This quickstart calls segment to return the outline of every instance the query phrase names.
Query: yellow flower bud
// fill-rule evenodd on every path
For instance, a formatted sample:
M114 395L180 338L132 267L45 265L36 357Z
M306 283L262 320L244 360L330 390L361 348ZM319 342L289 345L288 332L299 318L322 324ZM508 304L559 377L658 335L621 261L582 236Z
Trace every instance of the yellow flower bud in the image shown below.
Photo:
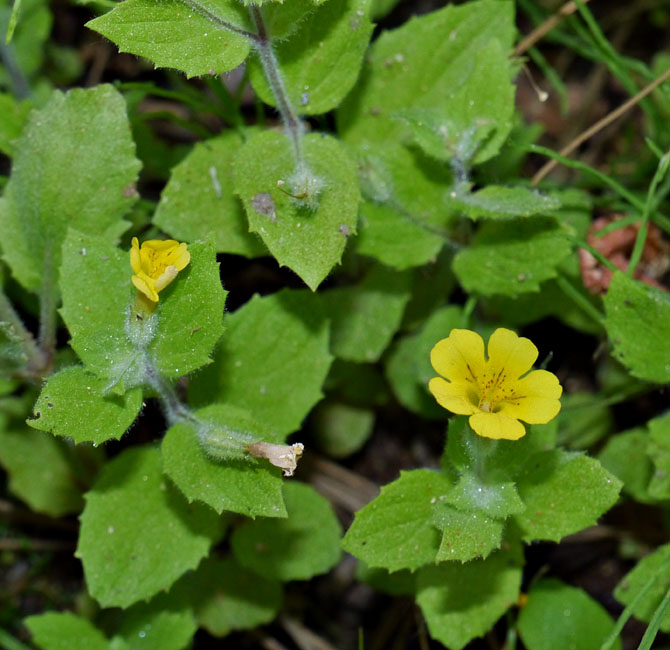
M132 241L132 247L130 251L130 264L135 274L132 278L133 285L152 302L159 302L159 292L169 285L177 276L179 271L183 270L190 262L190 254L185 243L180 243L174 240L145 240L140 247L138 239L134 237Z

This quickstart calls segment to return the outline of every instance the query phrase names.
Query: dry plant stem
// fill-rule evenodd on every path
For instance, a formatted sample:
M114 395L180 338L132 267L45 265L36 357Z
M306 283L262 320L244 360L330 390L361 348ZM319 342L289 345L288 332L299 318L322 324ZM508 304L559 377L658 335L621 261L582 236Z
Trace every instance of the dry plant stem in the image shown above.
M515 56L520 56L533 46L562 21L566 17L576 12L578 8L576 3L572 0L563 5L559 10L520 41L515 48L514 53ZM584 5L590 0L582 0Z
M25 509L18 507L9 501L0 498L0 520L9 521L13 523L30 525L48 529L51 528L71 531L74 532L78 531L79 527L77 523L68 519L60 519L54 518Z
M29 552L44 551L60 551L73 552L76 546L75 542L56 540L26 539L4 538L0 540L0 551L25 551Z
M287 633L301 650L336 650L336 648L327 641L301 624L296 620L283 615L280 619L280 623Z
M253 42L255 46L266 78L277 104L277 108L279 112L286 131L292 142L297 168L301 170L304 166L304 159L302 151L302 137L304 133L304 125L291 103L283 80L262 13L261 7L252 4L249 9L251 17L255 24L257 31L257 36Z
M418 635L420 650L429 650L429 644L428 637L424 620L419 609L415 606L414 612Z
M559 152L563 156L567 156L592 136L616 120L624 114L663 83L670 78L670 68L638 93L623 104L587 129ZM556 160L551 160L542 167L533 177L531 181L531 186L536 186L558 164Z

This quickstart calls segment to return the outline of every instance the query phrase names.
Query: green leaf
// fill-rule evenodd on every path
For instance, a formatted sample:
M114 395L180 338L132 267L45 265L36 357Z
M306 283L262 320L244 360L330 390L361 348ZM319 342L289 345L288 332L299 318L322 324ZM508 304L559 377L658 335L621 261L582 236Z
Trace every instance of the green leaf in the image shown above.
M604 468L623 482L623 491L638 501L645 503L655 502L648 493L649 484L654 471L654 466L652 460L647 453L647 449L649 442L649 433L642 428L638 428L620 433L610 438L598 457Z
M197 500L205 503L221 514L224 510L240 513L253 518L257 516L272 517L286 517L286 511L282 496L282 480L278 475L280 470L259 464L252 459L219 461L207 455L199 439L197 430L189 424L179 423L169 429L161 443L163 470L177 485L189 502ZM252 433L263 439L271 439L271 434L254 420L248 412L226 404L210 406L195 413L196 418L213 426L226 426L238 431Z
M377 362L400 325L405 307L410 297L410 274L394 272L380 265L375 265L362 281L354 286L336 288L323 294L332 329L331 348L336 357L350 361L365 362Z
M262 577L255 573L243 568L231 557L221 560L211 556L202 562L196 572L187 574L175 587L172 592L193 608L199 625L215 636L224 636L235 630L250 629L269 622L277 615L282 603L282 588L279 582Z
M652 382L663 383L670 383L670 340L667 335L670 324L670 296L660 290L643 284L630 278L623 273L618 272L613 275L608 292L604 298L606 313L605 325L609 338L613 343L615 357L627 367L633 376Z
M161 374L167 377L179 377L211 362L210 355L223 330L223 316L227 292L221 286L219 268L213 248L207 244L196 243L189 246L191 257L189 264L172 284L162 292L156 315L158 319L157 330L148 350Z
M160 596L149 603L138 603L123 612L120 626L116 631L125 641L129 650L182 650L188 647L197 628L193 613L185 607L176 612L161 606L168 597L162 598Z
M220 74L231 70L243 62L249 53L249 41L240 31L249 31L250 27L247 13L242 4L233 0L190 0L186 3L179 0L127 0L106 14L88 22L87 27L96 31L117 44L120 52L127 52L147 58L158 67L174 68L183 72L189 77L210 74Z
M514 550L508 551L498 551L484 560L476 560L463 564L451 562L425 567L419 571L417 581L417 601L427 622L431 636L445 645L450 650L460 650L472 639L484 635L518 598L522 574L520 553Z
M129 307L136 291L131 284L132 271L130 267L128 254L94 236L70 230L63 246L63 260L60 282L63 299L63 305L60 312L71 336L70 344L85 364L86 368L100 377L111 379L113 383L123 380L129 386L137 385L144 380L144 364L140 354L133 346L127 334Z
M14 140L19 137L27 120L31 106L29 102L18 102L10 94L0 93L0 112L3 116L0 126L0 151L8 156L12 156L14 149Z
M356 578L361 581L366 583L371 586L377 591L395 596L414 596L416 589L416 574L408 570L404 570L391 573L384 569L380 568L370 568L363 562L359 560L356 571Z
M140 166L134 155L134 147L126 114L126 105L120 94L109 85L100 85L90 90L75 89L65 94L55 91L45 108L32 113L20 138L16 141L12 174L0 205L0 237L4 258L18 281L29 290L36 291L46 282L52 281L60 264L62 243L70 225L85 233L95 233L108 242L113 242L128 224L120 219L136 199L134 185Z
M0 463L9 475L9 488L12 493L27 503L33 510L56 517L80 511L83 504L80 479L75 470L76 459L72 445L65 441L56 439L50 434L26 428L4 430L0 426Z
M614 621L602 606L581 589L569 586L555 579L545 579L534 584L529 593L527 604L521 609L518 621L519 632L527 650L554 650L558 648L569 648L573 650L591 650L598 649L614 628ZM620 650L622 644L618 639L611 648Z
M633 615L641 621L650 622L653 616L670 587L670 545L666 544L658 548L653 552L640 560L636 566L623 578L614 591L615 598L625 606L631 605L638 595L647 585L648 581L653 580L653 584L633 609ZM660 628L664 632L670 632L670 614L666 614L661 623Z
M194 406L203 406L218 401L245 409L275 432L276 438L273 442L280 442L286 434L296 431L311 408L322 396L321 388L333 358L328 350L329 326L323 314L319 296L303 291L284 290L266 297L255 296L236 312L225 317L226 334L215 354L213 363L193 377L189 385L189 396Z
M232 166L233 159L242 144L242 138L235 131L226 131L222 135L197 144L186 158L173 169L169 181L163 191L153 219L154 223L174 238L183 241L201 240L210 242L218 252L238 254L250 257L257 257L268 253L262 243L256 236L250 234L244 209L239 200L233 193Z
M400 270L422 265L435 260L445 241L444 237L412 219L408 214L385 203L376 203L372 201L362 201L360 209L359 234L355 241L356 250L361 254L370 256L391 267Z
M654 470L648 488L650 497L660 500L670 500L670 447L667 434L670 430L670 414L666 414L648 421L649 433L649 443L647 449L647 455L653 460Z
M446 420L448 412L438 405L428 390L428 381L436 375L430 363L430 350L440 340L447 337L451 329L463 326L462 310L455 306L448 306L434 312L419 332L400 339L391 350L388 356L385 371L394 393L401 404L412 411L433 419Z
M86 619L69 612L49 612L44 614L28 617L24 621L32 635L34 643L44 650L112 650L109 642L102 632Z
M328 501L307 484L288 482L283 485L288 519L260 519L252 522L248 521L236 528L231 538L231 546L237 560L241 565L263 577L282 581L305 580L327 572L339 561L341 553L340 548L341 527Z
M444 497L443 501L462 511L479 513L498 519L505 519L510 516L524 511L525 507L519 496L514 484L510 482L489 482L480 478L473 472L466 472L460 478L452 490Z
M448 493L439 497L433 509L433 524L443 533L441 543L436 558L437 563L449 560L465 562L481 557L485 558L493 551L499 548L501 544L504 522L490 517L481 510L465 511L447 503L450 496Z
M290 103L302 114L313 115L327 112L337 107L353 86L357 78L373 27L369 19L370 0L327 0L316 10L301 20L294 34L288 38L276 41L274 51ZM276 106L276 100L268 84L258 57L250 58L249 75L254 89L265 103ZM274 14L279 15L278 8Z
M80 366L74 366L63 370L48 378L34 407L34 419L27 421L31 427L57 435L72 438L75 443L91 442L97 445L111 439L119 439L133 423L142 405L142 392L140 388L135 388L121 396L103 393L108 382L93 375Z
M195 567L208 552L211 545L221 534L222 522L210 508L196 504L188 504L177 490L162 476L160 450L146 446L128 448L105 467L95 485L86 495L86 505L81 516L81 527L77 556L82 559L89 592L104 607L126 607L168 588L187 570Z
M280 0L268 0L251 3L251 0L242 0L247 7L251 4L263 5L262 14L268 33L275 43L279 43L279 39L285 39L290 36L301 26L304 19L318 8L326 0L293 0L289 2L284 2Z
M598 518L615 504L621 487L621 482L604 469L597 460L583 455L557 449L539 453L529 459L524 471L518 478L517 487L522 500L526 506L525 512L515 516L526 541L543 540L560 541L561 538L595 524Z
M560 208L561 204L559 200L552 196L544 195L524 187L511 187L491 185L472 193L466 192L459 192L452 196L453 202L449 205L472 219L476 219L481 217L502 219L506 218L525 217L546 213Z
M397 480L381 488L381 494L355 514L355 518L343 541L343 548L372 567L381 567L393 571L401 569L416 569L435 560L438 549L440 536L433 524L433 504L442 495L449 491L452 484L446 475L426 469L402 472Z
M461 250L454 258L453 269L465 291L484 295L502 294L508 296L539 291L541 282L557 276L557 266L573 250L570 243L552 219L537 218L531 221L519 220L500 222L488 222L482 225L470 246Z
M234 180L235 190L244 203L251 231L258 233L279 264L288 266L300 276L311 289L315 290L341 258L348 236L355 233L359 195L355 169L341 144L334 138L320 134L310 134L302 138L303 162L297 166L290 139L284 134L268 130L251 137L241 149L234 164ZM279 180L285 182L281 190L278 184Z
M363 73L367 83L358 85L339 111L338 121L341 132L349 143L400 141L408 131L408 127L396 118L398 111L409 108L430 109L441 116L453 114L472 119L468 127L474 127L478 114L490 119L499 128L479 152L480 161L496 152L504 140L512 124L514 98L510 68L504 54L511 50L515 33L512 3L483 0L460 6L450 6L409 21L400 28L383 33L368 53Z
M560 430L560 445L569 447L573 449L587 449L592 447L614 429L614 419L609 407L601 402L597 394L587 391L577 391L561 397L562 408L559 414Z
M375 412L371 409L358 407L335 401L324 400L315 409L311 418L313 432L320 449L330 456L336 458L344 458L360 450L372 434L375 417Z

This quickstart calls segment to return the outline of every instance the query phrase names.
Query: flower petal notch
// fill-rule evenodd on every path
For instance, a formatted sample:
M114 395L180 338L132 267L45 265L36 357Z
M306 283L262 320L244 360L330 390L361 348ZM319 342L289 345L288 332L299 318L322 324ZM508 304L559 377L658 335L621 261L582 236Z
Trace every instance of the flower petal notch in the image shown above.
M132 282L139 292L155 304L159 301L159 292L166 288L190 262L190 255L186 243L180 243L174 240L147 240L140 245L137 237L133 237L130 253L130 264L133 271Z
M468 415L471 428L480 436L495 439L517 440L527 433L520 420L529 424L544 424L553 419L560 410L561 385L554 374L545 370L531 370L539 352L531 341L507 329L499 328L490 336L487 348L489 358L485 357L483 339L475 332L463 329L453 329L448 338L440 340L431 350L431 364L440 376L430 380L429 389L440 405L455 414Z

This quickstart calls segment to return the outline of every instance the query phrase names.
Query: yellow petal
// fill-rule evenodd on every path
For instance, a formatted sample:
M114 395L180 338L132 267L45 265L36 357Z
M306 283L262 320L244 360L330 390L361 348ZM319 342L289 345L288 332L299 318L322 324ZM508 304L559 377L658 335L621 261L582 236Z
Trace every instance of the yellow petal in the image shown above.
M166 267L163 273L159 277L155 279L154 283L154 287L157 292L161 291L167 286L176 278L178 274L178 270L176 266L171 265Z
M522 379L517 381L514 386L515 398L502 404L499 413L522 420L530 424L543 424L548 422L556 416L560 410L561 406L559 399L562 393L562 388L557 378L553 373L543 370L535 370Z
M430 356L432 365L436 372L452 382L459 383L466 383L474 387L478 386L478 379L483 373L485 366L484 343L481 337L474 331L462 329L452 329L448 338L440 340L433 348Z
M515 380L530 370L538 355L538 351L535 345L528 339L524 337L520 337L512 331L504 328L499 328L490 336L488 344L488 353L489 361L487 370L490 376L499 378L499 382Z
M142 243L142 248L152 249L157 252L161 253L169 249L177 247L180 243L175 240L170 240L147 240Z
M131 279L134 286L152 302L158 302L159 298L158 294L152 286L153 281L142 273L139 275L133 275Z
M478 395L468 394L468 391L473 391L469 384L463 382L455 383L451 383L441 378L436 377L430 380L429 385L429 389L439 404L444 408L455 414L466 415L470 415L479 411L474 402L478 401Z
M138 239L137 237L133 237L132 242L132 246L130 252L130 264L133 271L137 274L142 271L140 249Z
M487 413L482 412L472 415L469 419L469 423L472 429L480 436L495 439L517 440L525 435L525 427L518 420L499 413Z

